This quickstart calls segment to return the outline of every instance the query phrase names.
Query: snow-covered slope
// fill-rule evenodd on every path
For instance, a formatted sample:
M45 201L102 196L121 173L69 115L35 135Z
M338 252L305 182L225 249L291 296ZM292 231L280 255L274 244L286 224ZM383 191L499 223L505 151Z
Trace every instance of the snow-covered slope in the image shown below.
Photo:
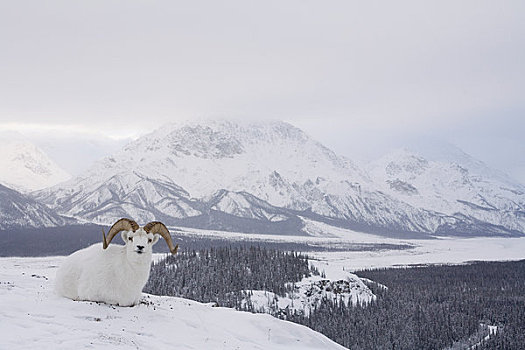
M181 298L145 295L141 304L135 307L125 308L87 302L78 302L56 296L52 290L56 268L63 258L0 258L0 299L2 303L0 310L0 322L2 331L0 349L25 349L33 347L37 344L39 349L199 349L345 349L324 336L303 326L279 320L268 315L240 312L224 308L218 308Z
M67 182L74 187L66 187L60 190L60 197L55 197L55 201L49 204L72 216L82 217L84 219L97 222L104 222L99 218L119 218L123 216L128 216L143 221L153 220L154 218L163 219L167 216L178 218L196 215L201 213L193 208L186 191L178 186L165 180L148 178L137 172L132 170L128 172L122 172L104 179L104 181L91 177L75 179L79 182ZM50 190L44 190L44 194Z
M370 171L384 192L414 206L456 217L463 216L480 223L493 224L492 230L498 230L497 226L501 226L501 232L512 231L525 232L525 187L517 183L513 183L511 179L489 168L482 163L457 150L452 154L452 162L440 157L441 160L429 160L416 153L403 149L392 153L371 164Z
M377 172L372 177L349 160L336 154L291 125L283 122L254 122L208 121L167 125L129 144L120 152L97 163L86 174L59 185L36 193L35 197L61 213L100 223L108 224L123 216L130 216L140 221L159 219L174 225L178 224L206 228L216 228L256 232L260 230L298 232L303 228L298 215L358 230L379 233L411 233L508 234L523 232L521 206L511 210L499 189L494 189L503 200L494 204L495 215L474 216L468 211L450 211L438 206L427 206L424 201L416 202L397 192L409 193L414 190L400 179L381 179L376 184ZM445 171L441 175L439 187L449 180Z
M48 227L61 226L70 223L74 223L74 220L61 217L52 210L28 197L16 191L1 185L0 186L0 230L12 228L29 227Z
M428 139L430 140L419 140L417 144L405 146L403 149L393 150L389 153L409 152L408 153L416 154L430 161L445 163L451 163L458 164L467 169L472 173L499 181L499 182L506 183L512 186L520 185L518 182L502 171L488 166L487 164L473 157L458 147L452 144L446 142Z
M41 189L58 184L71 178L69 174L61 168L53 161L40 149L30 142L24 139L22 135L15 133L8 133L4 132L0 134L0 183L23 192L27 192Z

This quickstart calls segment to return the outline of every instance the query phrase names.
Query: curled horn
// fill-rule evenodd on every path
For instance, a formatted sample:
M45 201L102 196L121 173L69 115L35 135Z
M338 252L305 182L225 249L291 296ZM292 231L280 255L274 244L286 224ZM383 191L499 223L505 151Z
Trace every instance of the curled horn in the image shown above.
M106 249L113 238L117 234L122 231L132 231L134 232L139 229L138 225L135 221L125 218L121 218L115 223L113 225L109 230L107 239L103 229L103 249Z
M165 225L163 223L155 221L156 222L151 222L144 226L143 228L146 232L154 234L159 234L163 237L167 244L171 253L174 254L176 253L178 248L178 243L175 247L174 245L169 232Z

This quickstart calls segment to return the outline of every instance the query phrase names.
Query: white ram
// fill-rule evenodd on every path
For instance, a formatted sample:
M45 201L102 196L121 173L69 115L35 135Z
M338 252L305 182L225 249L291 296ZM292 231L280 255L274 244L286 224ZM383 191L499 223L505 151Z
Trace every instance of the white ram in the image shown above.
M102 245L96 244L75 252L66 258L57 272L55 287L57 294L75 300L95 301L122 306L133 306L139 302L143 288L149 278L152 256L152 246L159 240L159 235L164 238L172 254L176 253L178 246L174 246L169 232L165 225L159 222L152 222L140 228L135 221L123 218L117 221L109 230L107 238L104 232ZM114 236L120 232L125 245L109 245Z

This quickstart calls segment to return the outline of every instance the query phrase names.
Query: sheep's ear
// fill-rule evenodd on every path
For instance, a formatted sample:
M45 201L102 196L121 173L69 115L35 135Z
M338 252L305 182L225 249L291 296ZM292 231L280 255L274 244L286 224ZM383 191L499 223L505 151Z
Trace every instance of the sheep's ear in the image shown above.
M127 244L128 235L128 231L122 231L121 233L121 237L125 244L126 242Z
M154 234L152 245L156 244L158 241L160 237L160 235L158 234Z

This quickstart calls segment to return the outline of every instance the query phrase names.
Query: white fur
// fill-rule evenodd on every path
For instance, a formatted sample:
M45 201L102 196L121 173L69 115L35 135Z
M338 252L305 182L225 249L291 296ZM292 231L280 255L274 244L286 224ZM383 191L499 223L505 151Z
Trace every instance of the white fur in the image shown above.
M75 252L67 257L57 272L55 287L57 294L75 300L95 301L122 306L133 306L139 302L143 288L149 277L152 255L152 246L159 240L159 235L147 233L140 227L136 232L124 231L120 234L126 244L124 246L111 244L104 250L101 243L93 245ZM137 247L144 246L142 250ZM138 251L144 252L139 255Z

